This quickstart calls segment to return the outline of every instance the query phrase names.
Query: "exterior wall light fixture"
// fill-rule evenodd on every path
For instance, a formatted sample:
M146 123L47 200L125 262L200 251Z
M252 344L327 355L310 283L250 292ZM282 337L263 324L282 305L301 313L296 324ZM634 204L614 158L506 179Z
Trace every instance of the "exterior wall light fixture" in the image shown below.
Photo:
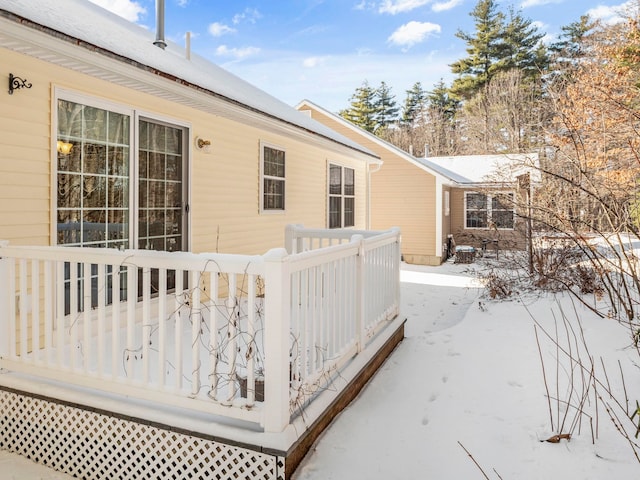
M211 141L212 140L207 140L197 136L195 139L195 145L197 149L202 151L206 153L210 153Z

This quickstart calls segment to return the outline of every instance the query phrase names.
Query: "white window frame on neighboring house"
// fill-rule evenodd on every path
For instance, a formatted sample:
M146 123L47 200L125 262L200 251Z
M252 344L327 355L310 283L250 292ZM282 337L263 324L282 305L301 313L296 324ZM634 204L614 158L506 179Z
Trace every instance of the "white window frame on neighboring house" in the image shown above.
M515 227L515 220L516 216L514 199L516 194L511 191L490 194L479 192L475 192L467 191L464 197L464 228L470 230L487 230L493 228L500 230L513 230ZM508 202L501 202L500 197L509 197Z
M328 194L327 205L327 224L328 228L346 228L355 226L355 210L356 206L355 183L355 169L329 161L327 171L327 190Z
M260 140L260 213L270 214L277 213L284 213L286 209L286 150L279 146L266 142ZM280 161L277 157L281 157L281 166L276 162L268 160L275 160ZM272 158L272 152L276 154L276 158Z

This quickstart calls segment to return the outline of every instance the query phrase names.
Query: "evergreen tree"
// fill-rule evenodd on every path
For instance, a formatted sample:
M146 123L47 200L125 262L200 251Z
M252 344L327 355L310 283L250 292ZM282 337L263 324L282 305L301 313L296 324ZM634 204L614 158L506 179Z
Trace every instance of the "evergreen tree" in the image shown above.
M427 93L427 100L429 108L438 110L449 122L453 122L456 114L460 106L460 102L455 98L451 96L450 90L444 83L442 78L438 83L434 85L434 89Z
M547 51L541 41L544 36L530 20L523 17L520 11L516 12L512 6L509 10L509 19L504 28L502 35L502 47L501 58L498 63L498 70L503 71L514 69L520 70L525 79L538 77L547 69L549 62Z
M377 95L376 90L370 86L366 79L361 86L357 88L355 92L350 98L350 107L339 112L339 115L348 121L362 128L367 131L372 133L376 130L377 124Z
M503 56L505 48L503 39L505 15L497 9L497 4L495 0L479 0L475 8L470 14L475 20L476 31L472 35L459 30L455 35L466 42L468 57L458 60L451 65L452 72L461 76L454 80L451 89L452 94L462 99L468 99L483 88L500 67L496 65Z
M426 116L428 127L425 138L429 151L424 153L426 155L449 155L456 151L456 116L461 103L451 96L449 89L441 79L427 95L427 105Z
M590 16L582 15L579 20L568 25L562 27L562 33L558 41L550 45L549 49L553 56L553 72L554 76L565 73L571 68L577 66L580 60L589 54L589 50L588 39L593 33L597 23L590 20Z
M375 107L376 111L375 118L377 123L376 130L385 128L397 121L399 108L397 106L395 99L395 95L392 95L391 90L383 80L376 91L376 98Z
M411 89L406 91L406 96L402 112L401 121L405 124L412 125L419 121L421 114L425 108L427 95L420 82L416 82Z

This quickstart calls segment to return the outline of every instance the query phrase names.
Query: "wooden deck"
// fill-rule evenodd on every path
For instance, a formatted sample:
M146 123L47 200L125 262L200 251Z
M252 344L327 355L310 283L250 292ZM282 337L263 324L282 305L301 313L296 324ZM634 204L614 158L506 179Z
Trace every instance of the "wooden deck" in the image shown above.
M210 478L287 479L324 428L351 401L404 336L404 320L399 317L399 232L321 231L293 227L287 231L287 249L277 249L262 256L211 255L53 247L14 247L0 244L0 278L8 287L0 299L0 329L4 332L0 346L0 406L6 414L0 422L0 448L11 450L69 474L86 478Z

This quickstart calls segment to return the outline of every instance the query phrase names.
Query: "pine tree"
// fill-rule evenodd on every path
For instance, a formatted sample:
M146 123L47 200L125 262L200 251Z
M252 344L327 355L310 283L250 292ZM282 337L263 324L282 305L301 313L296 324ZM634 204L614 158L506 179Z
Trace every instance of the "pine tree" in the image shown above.
M554 77L563 74L567 74L570 69L577 66L581 59L586 57L590 52L589 39L597 26L597 22L591 21L589 16L583 15L579 20L561 28L562 32L558 41L550 45L549 49L553 57L553 66L552 73Z
M460 106L460 102L451 96L450 90L444 83L443 79L439 79L441 80L435 84L433 90L427 92L427 99L429 108L434 108L441 112L448 121L452 122Z
M370 86L366 79L361 86L357 88L355 92L350 98L350 107L339 112L339 115L355 125L359 126L365 130L372 133L376 130L377 124L377 107L376 90Z
M520 70L525 79L538 77L548 68L549 58L546 49L541 41L544 36L530 20L523 17L520 11L516 12L512 6L509 10L509 20L505 25L502 37L503 42L501 56L497 66L499 71L506 71L512 69Z
M456 115L460 106L460 102L451 96L450 90L441 79L427 95L427 105L426 114L429 130L427 136L429 147L429 152L425 152L425 155L448 155L455 151L456 131Z
M397 121L399 108L398 109L395 99L395 95L391 94L391 89L383 80L376 91L376 100L375 105L376 115L375 113L376 124L375 131L386 128L391 124Z
M487 84L499 68L496 64L502 58L505 48L503 39L505 15L497 9L497 4L495 0L479 0L475 8L470 14L475 20L476 31L472 35L459 30L455 35L466 42L468 46L466 50L469 56L454 62L451 66L452 72L461 76L454 80L451 89L452 94L462 99L470 98Z
M402 123L409 125L413 125L419 121L420 117L426 106L427 94L420 82L416 82L411 89L406 91L406 95L401 118Z

